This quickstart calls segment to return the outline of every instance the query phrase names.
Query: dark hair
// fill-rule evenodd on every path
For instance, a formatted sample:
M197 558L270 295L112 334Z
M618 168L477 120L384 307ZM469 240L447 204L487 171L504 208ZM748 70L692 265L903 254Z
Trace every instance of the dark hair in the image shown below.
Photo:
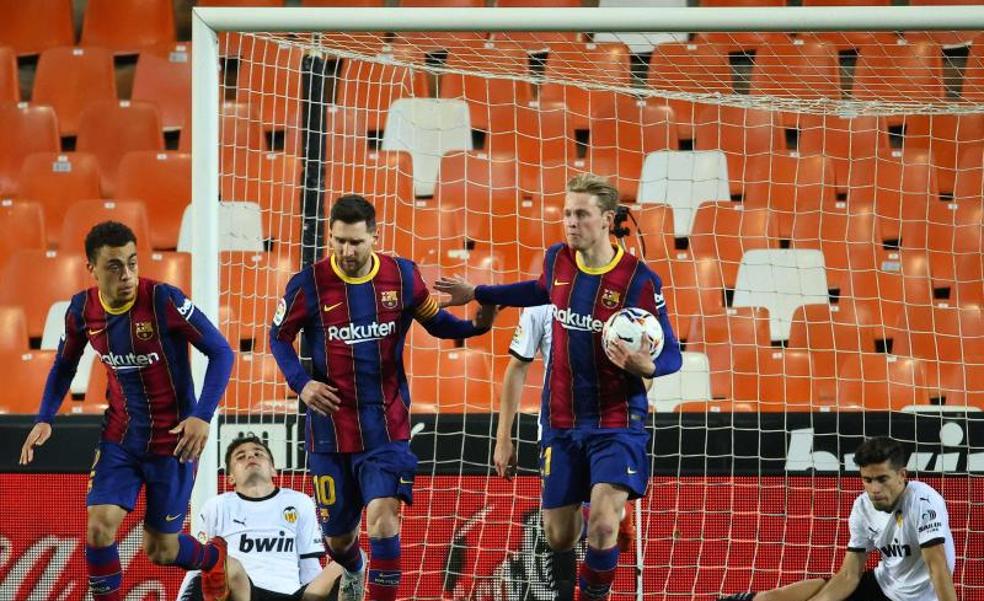
M859 467L882 463L888 460L892 469L897 470L905 467L907 463L906 452L902 444L888 437L874 437L864 440L855 452L854 461Z
M133 231L126 225L115 221L106 221L97 224L91 228L85 239L85 250L86 256L90 263L95 263L99 249L104 246L115 247L121 247L131 242L136 243L136 237Z
M375 208L363 196L355 194L348 194L338 198L332 206L330 213L329 226L330 228L337 220L347 224L356 224L360 222L365 222L367 230L371 231L375 230L376 224L376 215Z
M225 464L227 472L229 471L231 459L234 452L238 447L248 443L252 443L262 447L266 452L273 465L273 455L268 445L261 439L254 434L251 434L239 437L230 443L226 451L225 458Z

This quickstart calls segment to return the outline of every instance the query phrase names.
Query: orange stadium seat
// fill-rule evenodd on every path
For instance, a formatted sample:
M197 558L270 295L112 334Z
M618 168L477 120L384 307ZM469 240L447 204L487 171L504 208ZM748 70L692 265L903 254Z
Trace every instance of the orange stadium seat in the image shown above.
M411 363L410 392L416 412L456 413L487 413L495 409L499 403L493 394L495 387L492 381L492 357L489 353L467 348L445 349L410 349Z
M169 250L176 248L182 215L191 198L191 154L171 152L137 151L124 155L119 166L116 193L117 198L143 201L147 210L148 219L151 224L151 245L154 249Z
M678 337L684 341L689 334L691 319L706 314L719 314L724 311L724 294L720 268L717 261L712 259L668 258L646 262L661 279L663 286L662 292L667 303L671 324Z
M789 412L821 410L836 403L836 384L834 374L834 365L818 360L815 353L806 350L792 349L774 349L760 352L758 360L759 375L758 379L759 409L763 411Z
M110 196L114 195L118 166L123 156L129 152L146 150L155 151L163 151L164 145L159 113L154 105L148 103L123 101L117 102L107 102L91 103L85 110L80 118L77 150L94 154L99 162L101 177L101 186L104 194Z
M20 100L19 79L17 63L16 57L13 51L8 47L0 46L0 103L15 103Z
M22 307L10 305L0 305L0 352L25 352L30 348L26 322L26 316Z
M757 411L757 407L753 403L747 402L737 402L726 400L704 400L700 401L685 401L674 406L673 411L679 413L713 413L720 414L743 413L751 413Z
M690 247L695 259L718 259L725 289L734 289L739 265L744 253L752 249L772 248L776 246L775 241L770 238L769 213L766 209L743 210L740 204L728 202L701 203L694 215L692 234L690 238Z
M4 386L0 388L0 412L7 413L34 415L38 412L47 377L55 359L55 351L41 351L1 350L0 355L0 364L4 365Z
M404 7L475 7L473 8L485 7L485 0L398 0L399 6Z
M223 7L238 7L242 6L249 7L280 7L284 6L284 0L198 0L196 4L200 6Z
M731 192L734 195L742 194L748 177L746 170L746 162L758 156L766 156L784 151L786 146L778 120L777 114L766 111L736 107L709 105L704 107L698 112L695 133L695 150L723 150L727 158Z
M774 232L779 238L791 239L795 220L802 214L815 214L836 201L836 190L833 164L821 155L801 156L790 154L769 154L750 158L746 164L746 177L743 204L748 209L766 208L770 210Z
M386 0L301 0L301 6L312 7L381 7L385 5ZM281 2L284 0L272 0Z
M878 155L871 171L852 170L848 202L852 209L873 208L877 217L883 240L897 240L904 248L927 248L927 223L929 218L930 204L938 202L939 193L928 152L920 149L907 150Z
M52 246L58 246L61 230L65 215L71 205L78 201L100 198L100 178L99 167L94 155L83 153L38 152L27 156L24 160L19 179L19 197L37 201L43 209L47 233L47 243Z
M888 338L887 331L873 311L870 303L857 302L849 298L842 298L835 304L814 304L802 306L796 309L793 315L788 347L820 351L876 352L876 341Z
M40 338L43 332L44 324L50 305L56 301L67 300L90 282L85 273L85 259L81 252L69 253L32 249L15 252L7 260L3 268L3 282L17 282L17 285L6 286L0 293L0 304L17 305L24 309L27 320L28 335L32 338Z
M591 172L610 178L619 190L621 201L634 201L638 192L645 154L660 150L677 150L679 143L673 113L669 107L651 103L619 93L614 104L595 107L591 115L588 158Z
M285 405L289 402L293 408L297 406L294 394L288 387L273 356L265 353L247 352L238 352L236 356L228 387L222 401L223 411L258 413L270 412L281 403Z
M82 45L104 47L118 54L136 54L145 49L175 40L175 28L173 4L172 0L88 0L82 28L81 41Z
M809 99L840 99L840 70L837 52L834 47L819 41L798 39L764 46L757 50L751 79L750 94Z
M923 251L902 251L888 254L885 260L878 264L871 270L857 270L850 273L850 289L846 292L842 291L842 295L852 297L855 301L871 303L876 318L883 324L890 326L895 323L900 312L910 305L930 305L933 301L928 258Z
M647 84L651 88L689 93L724 94L731 94L733 87L732 73L726 49L713 44L677 43L657 45L653 50L648 69ZM694 127L697 122L696 114L701 105L686 100L670 99L652 101L666 103L673 109L680 139L694 139Z
M545 70L546 82L540 86L539 103L544 108L565 106L577 129L587 129L590 125L590 117L594 112L604 111L616 101L617 93L605 90L586 90L580 86L553 83L560 80L588 80L596 83L627 88L631 86L630 55L627 47L619 42L587 45L553 46L550 50Z
M567 111L564 105L555 105L538 108L516 107L515 121L511 118L499 123L490 123L491 131L485 147L486 151L493 154L515 153L524 167L533 169L565 163L573 163L578 160L577 141L578 117ZM585 131L588 125L582 124Z
M190 253L180 252L155 252L140 256L139 261L139 272L141 276L176 286L187 294L191 293L191 275L192 265Z
M804 114L795 116L798 135L798 152L804 156L816 154L823 154L834 163L835 175L839 191L847 193L851 177L872 173L875 157L881 152L890 150L890 144L887 126L882 118L870 116L861 116L848 119L831 115L812 115Z
M622 240L629 253L647 260L656 260L661 258L674 256L675 252L674 221L673 209L669 205L658 203L645 203L630 207L630 218L625 224L630 233Z
M12 47L18 55L34 55L53 47L74 45L75 35L73 20L73 0L3 0L0 4L0 13L4 14L0 22L0 45Z
M0 239L0 267L4 264L9 256L20 249L45 249L47 245L45 234L45 223L44 214L38 202L26 200L1 199L0 204L0 232L4 232Z
M582 0L495 0L495 6L500 7L555 7L559 8L564 7L582 7Z
M264 253L255 253L236 251L225 251L220 254L220 283L221 293L220 304L228 305L238 320L238 328L241 339L259 335L265 336L265 330L271 321L277 304L284 292L289 279L297 269L296 254L293 260L286 254Z
M490 41L497 47L506 48L518 48L533 54L539 54L547 52L554 46L564 47L583 42L584 36L577 32L493 32L490 37Z
M839 358L837 369L837 405L839 410L859 409L866 411L896 411L910 405L929 405L929 391L926 378L925 367L920 360L881 353L844 354Z
M155 103L160 111L163 129L168 130L179 129L183 135L190 135L191 117L191 42L181 42L157 47L141 53L135 69L131 99L135 101Z
M441 60L446 56L450 56L460 52L473 52L483 50L487 40L487 35L483 32L456 32L422 31L420 32L400 32L395 34L391 43L392 53L397 56L411 56L415 55L419 58L413 62L426 61L429 57L433 60Z
M969 152L978 149L984 148L984 114L936 114L932 115L905 115L902 124L904 135L903 142L906 149L924 149L929 153L940 192L947 193L953 192L958 166L958 158L965 149Z
M476 241L498 243L515 243L518 238L518 211L521 198L518 192L518 165L513 155L488 155L471 151L449 153L441 158L435 197L440 213L442 235L465 236Z
M707 355L711 371L711 385L712 395L716 398L732 398L732 377L730 367L739 355L750 353L757 354L759 348L770 348L768 310L764 308L742 307L726 309L720 313L696 316L691 320L689 333L686 338L688 351L700 352Z
M938 101L944 98L942 51L939 45L928 41L861 47L856 64L852 94L856 100L876 100L882 102L915 102L919 101L928 102Z
M980 35L971 46L964 70L961 91L961 99L973 102L980 102L984 97L984 35Z
M463 71L458 73L446 73L440 78L439 93L440 98L460 98L468 102L472 129L489 131L492 121L512 118L516 106L527 106L533 100L533 90L529 80L516 78L529 75L529 56L523 49L491 47L478 50L467 49L449 54L447 64L448 69ZM502 78L473 75L463 72L480 68L485 73L502 74Z
M358 108L366 112L368 129L372 131L384 130L388 108L394 101L403 98L425 98L429 96L426 73L419 69L412 69L406 66L383 64L353 59L345 59L337 79L336 102L341 106Z
M116 100L116 88L114 66L112 53L101 47L58 47L46 50L41 55L38 63L32 98L33 103L50 105L57 115L61 136L74 136L78 131L81 115L88 106L97 102L111 102Z
M13 105L0 105L0 131L5 132L0 138L0 196L6 197L17 193L20 174L25 157L35 152L56 152L60 146L56 117L51 107L43 106Z
M220 114L220 169L223 174L231 172L236 169L243 169L238 164L249 160L250 155L267 152L269 148L260 120L255 108L242 103L230 102L223 102ZM183 152L190 152L190 136L182 136L179 150Z
M698 43L712 43L721 47L731 54L752 54L765 47L772 45L785 44L789 39L788 34L776 32L708 32L696 34L694 41Z
M301 63L305 52L301 46L284 44L266 40L257 39L252 41L252 48L249 54L241 58L239 66L235 101L249 105L252 111L260 117L264 130L280 130L295 126L298 122L303 94L301 90Z
M63 253L84 251L85 236L93 226L104 221L116 221L127 225L135 234L137 241L137 247L141 254L149 254L151 246L147 213L143 202L132 200L81 200L72 204L66 213L59 239L59 248Z

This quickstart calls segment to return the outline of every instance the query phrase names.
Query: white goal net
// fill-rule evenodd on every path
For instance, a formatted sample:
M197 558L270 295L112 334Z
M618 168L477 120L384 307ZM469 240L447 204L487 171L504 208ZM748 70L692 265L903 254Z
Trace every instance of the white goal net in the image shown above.
M633 513L634 544L622 554L612 599L709 599L722 592L762 590L837 570L847 541L847 515L861 485L851 454L865 436L888 435L903 441L911 452L910 473L934 486L947 499L957 552L956 587L961 599L984 597L984 420L984 253L984 39L975 31L618 34L586 31L348 33L328 30L314 33L220 33L218 163L220 324L239 354L218 428L220 449L241 432L257 432L271 441L283 484L310 493L303 449L303 408L284 382L267 345L269 324L290 274L327 255L327 212L335 197L358 192L374 203L380 224L380 250L415 260L427 281L457 273L476 283L508 283L538 277L544 248L563 239L564 184L579 172L611 177L630 211L620 243L658 272L685 359L682 373L657 380L650 394L653 476L648 494ZM412 397L413 448L421 460L412 506L404 509L402 599L550 599L547 548L540 529L536 420L543 370L538 358L528 374L517 429L520 474L508 482L490 470L502 378L519 311L503 310L491 334L463 341L437 340L414 324L403 353Z

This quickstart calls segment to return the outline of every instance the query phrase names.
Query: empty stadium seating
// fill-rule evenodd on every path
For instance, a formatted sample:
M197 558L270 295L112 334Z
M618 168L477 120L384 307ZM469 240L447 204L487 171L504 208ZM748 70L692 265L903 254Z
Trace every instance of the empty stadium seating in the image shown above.
M31 106L24 104L0 104L0 131L5 132L0 138L0 196L6 197L18 193L18 182L23 162L28 155L35 152L56 152L60 147L58 135L57 122L54 111L48 106Z
M116 101L117 96L113 57L111 52L104 48L96 47L74 47L67 46L48 49L41 54L38 63L32 98L33 103L51 106L57 115L60 136L73 136L78 134L82 112L92 104Z
M101 102L89 104L80 117L77 148L81 152L88 152L94 155L99 163L102 191L108 196L114 195L118 167L121 160L128 152L149 150L160 151L164 149L164 144L159 113L154 105L140 102L119 101L121 102Z

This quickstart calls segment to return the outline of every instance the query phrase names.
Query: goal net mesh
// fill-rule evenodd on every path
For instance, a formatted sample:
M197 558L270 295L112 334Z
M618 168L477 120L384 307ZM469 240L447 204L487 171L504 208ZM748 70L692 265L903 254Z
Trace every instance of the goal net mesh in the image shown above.
M984 336L982 264L982 180L984 173L984 46L962 32L714 33L710 34L466 33L220 34L221 325L240 353L223 407L220 448L245 431L270 440L284 485L312 493L303 450L303 410L278 371L267 342L269 325L290 274L329 253L327 213L334 198L362 193L378 210L379 251L413 259L429 284L439 276L462 275L474 283L508 283L539 276L544 248L563 239L564 183L576 173L591 172L611 178L631 212L620 244L647 262L662 278L670 317L686 357L680 374L656 380L650 393L654 478L630 528L635 539L622 554L613 599L707 599L722 592L761 590L836 571L846 546L850 506L862 487L851 453L864 436L891 435L913 450L909 473L935 486L947 500L956 543L958 596L984 596L983 433L979 409L984 406ZM539 358L531 364L518 417L519 476L508 482L489 471L501 385L519 310L502 311L491 334L462 341L434 339L415 324L407 337L404 359L412 396L413 447L420 459L413 506L404 509L402 599L550 599L550 567L540 524L536 418L544 368Z

